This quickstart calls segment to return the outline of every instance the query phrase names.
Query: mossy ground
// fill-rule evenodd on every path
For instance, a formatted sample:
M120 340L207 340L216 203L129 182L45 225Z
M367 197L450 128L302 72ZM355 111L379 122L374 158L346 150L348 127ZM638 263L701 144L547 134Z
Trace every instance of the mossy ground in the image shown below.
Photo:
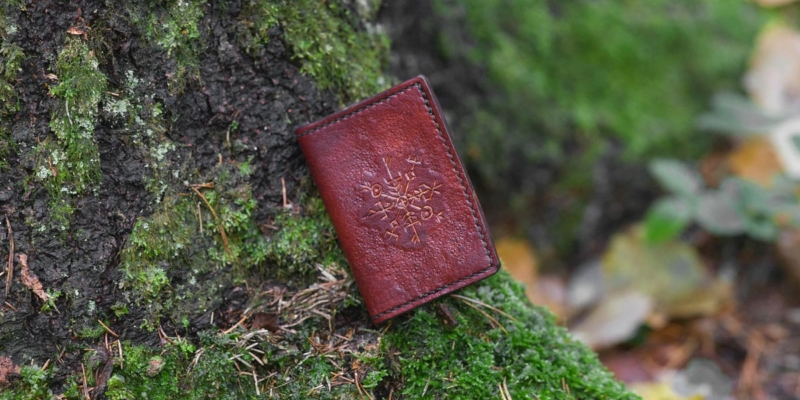
M17 235L21 250L35 255L28 236L53 215L75 218L89 231L94 214L119 222L128 231L115 237L111 229L96 237L114 244L88 243L79 230L56 242L39 242L41 247L68 244L67 252L98 251L100 266L85 266L91 258L79 259L57 273L31 263L53 295L53 301L30 312L31 328L41 333L53 329L72 338L63 349L52 353L46 368L26 367L11 389L0 392L0 399L48 398L54 391L69 399L83 398L90 387L112 399L167 398L252 398L268 396L289 399L322 398L469 398L497 395L503 384L518 398L631 398L586 349L573 341L544 311L531 306L505 272L438 304L450 307L460 325L453 327L434 315L432 304L381 327L371 327L322 204L300 167L283 187L285 204L272 207L260 221L255 217L270 191L255 188L257 168L273 168L263 159L281 149L251 150L258 134L291 135L290 123L262 120L248 132L240 132L238 114L219 105L207 93L211 83L200 60L213 50L204 44L232 37L222 30L224 9L202 1L151 1L141 8L115 9L95 24L94 36L119 31L138 29L144 46L131 55L93 48L104 41L77 35L60 37L51 68L56 77L51 86L50 136L23 154L30 162L28 189L44 189L51 202L49 215L26 214L30 227ZM248 52L242 63L251 68L258 60L283 61L278 39L288 47L288 57L321 86L336 93L343 103L374 93L387 84L380 71L387 56L387 41L369 21L377 8L377 2L248 2L240 3L235 41ZM108 193L114 185L130 185L130 192L147 199L144 209L88 211L70 216L70 210L93 201L93 192ZM288 62L273 72L273 86L288 85L293 95L274 118L289 118L288 108L304 108L298 101L307 101ZM189 141L176 102L200 109L202 144ZM158 52L170 62L157 76L123 59ZM132 164L143 165L141 176L128 182L114 180L116 172ZM96 291L80 290L70 274L87 278L102 276ZM317 118L331 110L318 106L305 107L304 119ZM60 312L81 317L52 328ZM288 152L279 162L296 162L299 152ZM227 118L224 129L215 131L213 120ZM130 153L126 163L105 159ZM134 24L126 27L118 15L126 15ZM263 126L270 124L285 128L277 133ZM225 143L211 148L207 142Z

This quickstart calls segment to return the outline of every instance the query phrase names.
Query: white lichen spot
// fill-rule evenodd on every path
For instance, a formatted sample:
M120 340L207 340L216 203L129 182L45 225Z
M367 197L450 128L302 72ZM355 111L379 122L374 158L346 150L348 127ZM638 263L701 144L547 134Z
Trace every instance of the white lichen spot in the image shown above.
M40 166L38 171L36 173L36 177L41 181L53 176L53 174L51 170L50 170L44 166Z
M56 149L52 151L51 156L52 163L53 165L57 165L63 161L66 160L66 154L65 152L58 149Z
M164 142L166 143L161 143L154 148L151 152L151 156L159 162L163 161L166 155L169 151L174 149L176 147L170 142Z
M134 76L134 72L132 70L128 70L127 72L126 70L126 83L127 89L131 90L138 86L139 82L139 79Z
M123 99L121 100L112 100L107 103L105 108L106 112L107 112L115 116L121 117L126 115L131 105L128 99Z

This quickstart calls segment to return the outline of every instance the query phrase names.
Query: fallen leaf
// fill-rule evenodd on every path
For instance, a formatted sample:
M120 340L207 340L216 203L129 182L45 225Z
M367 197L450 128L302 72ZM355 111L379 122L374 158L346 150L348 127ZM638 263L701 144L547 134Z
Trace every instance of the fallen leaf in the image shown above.
M768 139L764 137L756 136L744 139L727 157L727 162L730 170L736 175L744 179L766 186L771 184L774 176L782 172L783 168L777 154L775 149Z
M614 374L615 378L627 384L638 382L650 382L654 377L651 369L659 367L649 359L647 359L635 351L619 351L613 350L600 353L599 357L602 363L608 370Z
M84 35L86 32L81 28L73 26L74 27L70 27L67 31L68 34L75 35Z
M678 394L673 390L669 383L665 382L649 382L645 383L638 383L630 385L630 389L637 394L644 400L706 400L703 396L697 396L685 397Z
M790 229L782 232L776 247L778 252L780 264L783 268L786 274L799 289L800 287L800 230L796 229Z
M653 302L651 298L641 293L631 291L616 293L605 297L597 308L593 309L587 317L570 329L573 336L595 350L610 347L631 338L645 321L647 317L653 309Z
M512 277L526 286L526 292L529 298L534 289L535 284L537 280L538 264L534 250L528 241L524 240L508 238L502 238L496 242L497 252L502 261L503 267L510 273Z
M519 239L507 238L502 238L496 242L496 248L504 268L510 273L513 278L524 285L528 299L533 303L547 307L556 316L559 321L565 320L567 313L565 301L566 297L564 281L556 277L539 278L538 273L538 263L535 251L528 241Z
M561 278L554 276L540 276L537 280L533 292L527 294L532 303L542 305L546 307L555 315L558 322L563 322L569 317L570 311L567 305L566 299L567 295L566 284Z
M678 372L671 377L671 387L677 393L692 398L699 398L709 400L725 400L732 399L733 387L733 383L731 379L722 372L717 364L713 360L699 358L690 361L685 370Z
M770 8L784 6L795 2L798 0L754 0L757 4L761 6Z
M664 314L672 318L686 318L711 315L715 314L732 304L733 298L733 283L730 279L718 278L703 285L690 294L669 304L663 311Z
M619 291L634 291L644 294L654 301L654 321L660 321L657 325L662 325L670 319L714 314L731 302L732 296L732 284L726 276L714 277L708 274L695 249L687 244L677 241L654 244L649 243L644 239L641 225L627 232L618 234L612 240L602 259L603 274L607 292L612 293Z
M782 24L772 24L759 35L750 68L744 79L745 86L750 96L763 110L772 115L783 115L795 110L800 102L800 34L794 29Z
M162 356L154 356L149 360L146 368L145 373L148 377L153 377L159 374L162 370L164 366L164 362Z
M278 323L278 315L273 313L256 312L253 316L251 321L250 330L255 330L266 329L272 332L276 332L280 329Z
M567 304L573 311L577 312L599 301L603 296L605 291L602 265L599 259L593 259L580 265L572 275L567 288Z
M644 240L642 226L637 226L628 231L616 234L602 258L602 266L607 291L628 290L639 292L653 299L658 308L662 308L691 294L706 282L706 274L695 249L685 243L674 241L657 244L649 244Z
M30 272L27 262L27 255L23 254L19 254L19 262L21 266L21 278L23 285L31 290L43 301L48 301L49 295L44 291L43 286L39 280L37 276Z
M11 359L7 357L0 356L0 385L6 385L9 381L9 375L19 374L19 367L15 365Z
M733 384L731 379L722 373L718 365L713 361L706 359L695 359L690 361L685 370L677 371L667 371L660 375L657 381L652 382L631 384L630 388L644 400L732 400Z

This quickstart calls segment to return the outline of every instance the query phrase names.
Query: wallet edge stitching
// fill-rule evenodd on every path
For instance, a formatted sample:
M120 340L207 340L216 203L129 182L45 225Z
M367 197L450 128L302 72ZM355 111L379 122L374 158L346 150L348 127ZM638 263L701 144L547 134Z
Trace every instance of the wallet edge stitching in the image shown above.
M298 139L316 132L335 124L350 118L361 112L385 102L404 93L420 83L415 83L388 96L373 102L369 102L358 108L352 110L346 114L334 119L331 121L322 125L297 135Z

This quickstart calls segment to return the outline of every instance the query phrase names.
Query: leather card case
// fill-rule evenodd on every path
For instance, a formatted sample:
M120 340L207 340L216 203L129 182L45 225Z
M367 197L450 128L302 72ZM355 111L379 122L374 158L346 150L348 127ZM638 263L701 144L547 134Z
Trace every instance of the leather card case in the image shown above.
M499 261L477 198L454 147L440 107L425 76L419 76L316 122L297 129L296 134L313 178L332 221L358 287L374 324L378 324L441 296L492 275L499 268Z

